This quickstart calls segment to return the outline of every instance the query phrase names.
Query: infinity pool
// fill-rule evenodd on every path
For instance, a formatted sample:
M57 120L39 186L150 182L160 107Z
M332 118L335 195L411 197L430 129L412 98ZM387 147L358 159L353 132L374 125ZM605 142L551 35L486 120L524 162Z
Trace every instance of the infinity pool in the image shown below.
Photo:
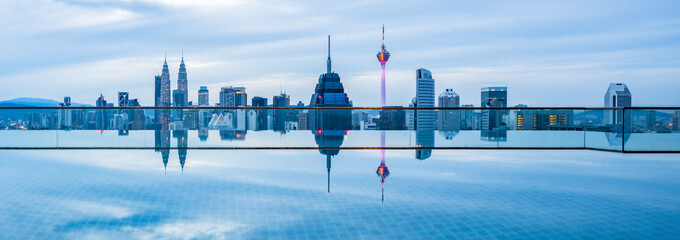
M161 153L150 150L1 150L0 155L0 239L83 239L205 239L395 239L429 238L500 239L676 239L680 232L680 159L677 154L626 154L585 150L434 150L427 160L416 160L416 150L388 150L385 154L385 166L390 170L383 183L376 171L381 165L380 150L341 150L327 162L327 157L316 150L169 150L167 168ZM180 155L186 156L185 163L180 163Z

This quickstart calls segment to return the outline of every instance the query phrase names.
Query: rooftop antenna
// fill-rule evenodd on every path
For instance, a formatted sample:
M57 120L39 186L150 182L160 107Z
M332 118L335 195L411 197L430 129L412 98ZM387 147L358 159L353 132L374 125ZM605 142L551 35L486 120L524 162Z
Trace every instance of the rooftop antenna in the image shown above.
M328 50L327 67L327 73L331 73L331 65L330 48L330 33L328 36Z

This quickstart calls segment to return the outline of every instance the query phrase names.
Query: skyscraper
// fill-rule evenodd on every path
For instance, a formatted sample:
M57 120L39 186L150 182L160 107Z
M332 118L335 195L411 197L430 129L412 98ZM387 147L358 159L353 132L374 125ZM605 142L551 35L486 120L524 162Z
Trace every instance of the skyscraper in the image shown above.
M605 95L604 103L604 107L614 108L631 107L632 105L632 95L625 83L610 83L609 87ZM604 121L605 124L610 124L617 125L624 124L624 117L626 122L625 124L627 128L631 127L632 119L626 112L626 116L624 116L623 110L605 110Z
M173 91L173 106L178 107L183 107L188 106L183 102L185 98L185 91L178 89L174 90ZM183 120L183 110L185 109L173 109L172 113L173 119L173 121L178 121Z
M118 106L121 107L125 107L129 106L129 93L127 92L118 92Z
M160 100L159 102L161 107L166 107L170 106L171 100L171 85L170 80L169 71L167 63L167 60L165 60L163 66L161 77L160 90Z
M328 47L327 72L320 75L318 82L315 88L315 92L311 97L309 107L351 107L352 105L347 94L344 92L344 88L337 73L331 71L330 42L330 34L328 37ZM351 129L351 111L347 110L314 110L310 112L308 126L309 129ZM337 119L347 119L347 121L341 121Z
M156 107L160 106L161 96L161 81L162 83L161 77L160 75L156 75L155 78L155 87L154 106L156 106Z
M438 111L437 128L440 130L449 131L453 131L460 130L460 110L447 110L439 109ZM460 98L458 94L452 89L446 89L443 93L439 95L438 100L438 106L442 108L458 108L460 104Z
M268 110L264 109L260 109L256 110L256 123L255 130L267 130L268 120L267 122L268 116ZM256 96L252 98L252 102L251 106L256 107L266 107L267 105L267 98Z
M267 98L262 97L258 96L256 96L252 98L251 102L251 106L255 107L256 106L262 107L267 106Z
M320 153L326 156L328 180L328 193L330 193L330 183L331 157L337 155L339 152L338 148L343 144L344 137L351 128L351 110L327 109L311 109L307 116L308 128L314 135L315 141L320 148L331 148L329 149L319 149ZM344 88L337 73L333 72L331 68L330 47L330 34L328 40L327 72L320 75L318 82L315 88L315 92L311 97L309 107L351 107L352 105L347 94L344 92Z
M67 96L68 97L64 97L64 102L59 104L62 107L67 107L64 109L59 109L57 112L57 127L63 129L69 129L73 126L72 125L73 122L71 109L67 108L71 106L71 98Z
M425 160L431 156L431 149L434 145L435 114L434 110L414 110L416 137L416 146L423 149L416 149L416 159L421 160ZM435 87L434 80L430 71L426 69L422 68L416 71L416 94L414 107L419 108L430 107L434 107L435 99Z
M507 87L485 87L481 89L481 108L507 108ZM482 110L481 129L484 130L492 130L500 127L503 125L502 120L502 116L506 114L506 110Z
M275 109L272 118L273 126L272 126L274 131L285 131L285 123L287 120L288 113L288 109ZM273 107L290 107L290 96L284 93L280 93L282 94L273 97Z
M132 109L128 111L129 116L128 114L129 119L128 121L130 124L130 129L135 130L139 130L144 129L145 115L144 109ZM141 106L138 101L138 99L130 99L128 106L133 107L139 107Z
M177 82L178 84L177 89L183 92L182 95L183 99L178 100L177 102L181 104L181 106L187 106L188 104L188 94L187 77L187 73L184 61L182 55L182 57L179 69Z
M415 107L418 108L431 107L435 107L435 85L434 80L430 71L424 68L416 69L416 98ZM415 120L416 124L415 129L434 129L434 125L435 119L433 110L415 110Z
M108 116L107 111L106 109L97 109L96 114L96 129L102 130L107 129ZM96 107L107 107L108 105L102 94L99 95L101 96L97 99L96 103Z
M220 107L232 107L247 106L247 98L246 89L243 87L235 87L230 86L226 87L222 87L220 93Z
M198 92L198 105L201 106L208 106L209 104L209 92L207 86L201 86Z

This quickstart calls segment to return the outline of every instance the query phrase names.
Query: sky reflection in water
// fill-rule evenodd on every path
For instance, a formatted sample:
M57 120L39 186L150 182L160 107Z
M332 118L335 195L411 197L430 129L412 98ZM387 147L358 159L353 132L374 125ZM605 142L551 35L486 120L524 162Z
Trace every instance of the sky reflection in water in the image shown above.
M13 239L40 238L168 238L182 239L201 238L404 238L420 236L440 238L516 238L523 237L556 238L608 237L669 239L680 234L680 163L675 155L651 154L625 154L590 151L475 151L434 150L431 157L424 161L416 160L414 150L387 150L385 160L391 174L385 180L385 202L381 202L381 181L376 171L381 161L380 150L342 150L332 158L329 195L326 157L317 150L190 150L182 172L176 150L171 150L166 171L159 153L149 150L98 150L36 151L23 150L2 152L0 209L0 237Z

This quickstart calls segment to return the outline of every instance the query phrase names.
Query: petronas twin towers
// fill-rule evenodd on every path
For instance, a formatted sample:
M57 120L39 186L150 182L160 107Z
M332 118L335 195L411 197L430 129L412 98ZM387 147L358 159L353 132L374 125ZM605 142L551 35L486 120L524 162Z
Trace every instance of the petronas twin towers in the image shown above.
M156 106L161 106L165 107L170 106L188 106L188 93L187 74L186 67L182 56L178 75L177 84L177 89L171 92L171 87L169 70L168 68L167 59L165 59L163 66L162 72L160 78L160 83L158 80L156 83Z

